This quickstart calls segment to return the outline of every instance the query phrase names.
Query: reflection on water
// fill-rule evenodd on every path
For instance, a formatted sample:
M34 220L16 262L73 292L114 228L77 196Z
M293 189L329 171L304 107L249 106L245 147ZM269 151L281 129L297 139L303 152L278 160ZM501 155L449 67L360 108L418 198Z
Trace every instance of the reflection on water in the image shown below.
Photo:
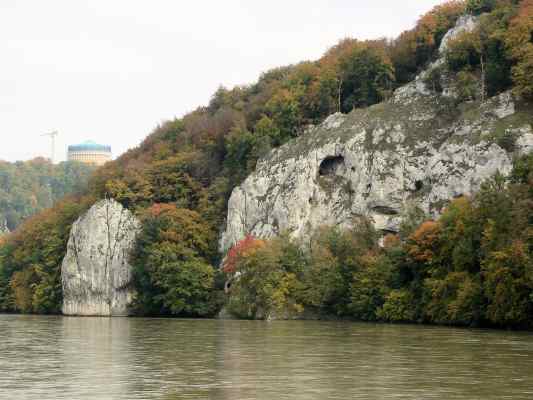
M0 399L269 399L505 399L533 399L533 334L478 330L465 330L433 327L365 324L340 322L272 322L115 318L86 318L0 315Z

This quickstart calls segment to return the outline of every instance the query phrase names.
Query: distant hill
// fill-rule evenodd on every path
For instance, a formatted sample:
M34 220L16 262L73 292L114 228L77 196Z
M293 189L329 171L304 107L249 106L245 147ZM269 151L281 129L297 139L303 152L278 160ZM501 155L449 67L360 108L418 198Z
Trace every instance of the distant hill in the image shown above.
M87 186L88 179L95 167L77 162L65 162L55 165L43 158L37 158L29 161L11 163L0 160L0 231L5 231L6 227L10 231L16 229L21 222L28 217L51 206L59 199L66 195L83 191Z

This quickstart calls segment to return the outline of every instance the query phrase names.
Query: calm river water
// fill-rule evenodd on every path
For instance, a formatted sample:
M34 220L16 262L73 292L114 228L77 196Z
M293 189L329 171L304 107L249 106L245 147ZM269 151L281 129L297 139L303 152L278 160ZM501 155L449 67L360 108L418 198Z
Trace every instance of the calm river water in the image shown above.
M483 330L466 330L434 327L333 322L271 322L118 318L86 318L0 315L0 399L217 399L322 399L533 399L533 334Z

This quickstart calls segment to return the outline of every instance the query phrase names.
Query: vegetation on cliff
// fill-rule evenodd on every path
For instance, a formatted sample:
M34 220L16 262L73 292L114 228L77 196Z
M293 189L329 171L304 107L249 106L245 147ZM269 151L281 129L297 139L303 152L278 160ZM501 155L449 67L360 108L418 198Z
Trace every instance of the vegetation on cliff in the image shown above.
M284 237L266 241L248 237L238 244L226 262L239 276L232 284L229 307L235 315L248 318L295 317L305 311L311 311L316 315L330 315L367 321L420 322L457 325L533 328L533 154L517 160L512 174L507 180L498 175L485 183L479 193L471 198L463 197L453 200L438 220L427 220L418 225L420 216L405 222L401 234L385 236L384 247L378 246L377 235L368 221L361 220L353 230L325 227L316 234L309 252L301 251L298 245Z
M444 35L466 11L482 15L483 29L460 38L449 50L446 68L468 83L482 75L487 97L509 88L526 97L533 94L527 77L533 63L531 36L533 12L530 0L471 0L445 2L420 18L416 26L392 41L344 39L318 60L275 69L264 73L255 84L216 91L208 105L156 128L141 145L97 170L80 198L66 200L25 223L0 246L0 310L29 312L57 312L61 300L59 272L71 223L96 199L112 197L143 218L143 229L132 261L138 293L135 310L141 314L200 316L214 315L220 303L221 279L216 267L222 258L217 249L217 238L223 226L229 194L255 167L256 161L271 149L302 133L309 124L316 124L333 112L368 106L387 99L395 88L409 81L435 58ZM258 278L247 282L246 276L234 284L232 301L241 314L251 314L237 298L250 299L250 290L260 290L259 310L290 301L295 312L307 306L341 315L357 316L364 319L448 321L441 312L430 318L420 302L427 297L426 281L430 278L436 282L435 291L459 281L439 282L442 274L430 275L414 267L399 267L417 258L408 252L416 237L382 251L373 240L359 238L373 236L369 226L360 231L347 233L327 230L320 233L310 259L288 241L276 241L257 247L257 259L245 258L235 267L257 271ZM446 220L426 223L420 229L434 228L439 239ZM472 98L484 97L485 90L475 90L468 95ZM493 229L499 239L505 226L496 224ZM499 268L499 257L483 262ZM391 271L405 270L405 275L390 277ZM475 209L477 200L462 200ZM353 273L361 274L361 279L353 280ZM498 247L494 249L505 252L507 247ZM441 269L449 259L442 258ZM459 319L447 318L452 322L460 323Z

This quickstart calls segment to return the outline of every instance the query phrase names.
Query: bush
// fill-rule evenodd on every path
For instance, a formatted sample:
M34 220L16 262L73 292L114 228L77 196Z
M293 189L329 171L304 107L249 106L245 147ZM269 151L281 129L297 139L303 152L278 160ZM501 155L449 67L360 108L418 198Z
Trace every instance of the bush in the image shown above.
M415 315L415 308L413 302L413 297L412 293L405 289L403 290L393 290L385 296L385 301L382 307L377 311L377 315L381 320L391 322L407 322L414 321Z

